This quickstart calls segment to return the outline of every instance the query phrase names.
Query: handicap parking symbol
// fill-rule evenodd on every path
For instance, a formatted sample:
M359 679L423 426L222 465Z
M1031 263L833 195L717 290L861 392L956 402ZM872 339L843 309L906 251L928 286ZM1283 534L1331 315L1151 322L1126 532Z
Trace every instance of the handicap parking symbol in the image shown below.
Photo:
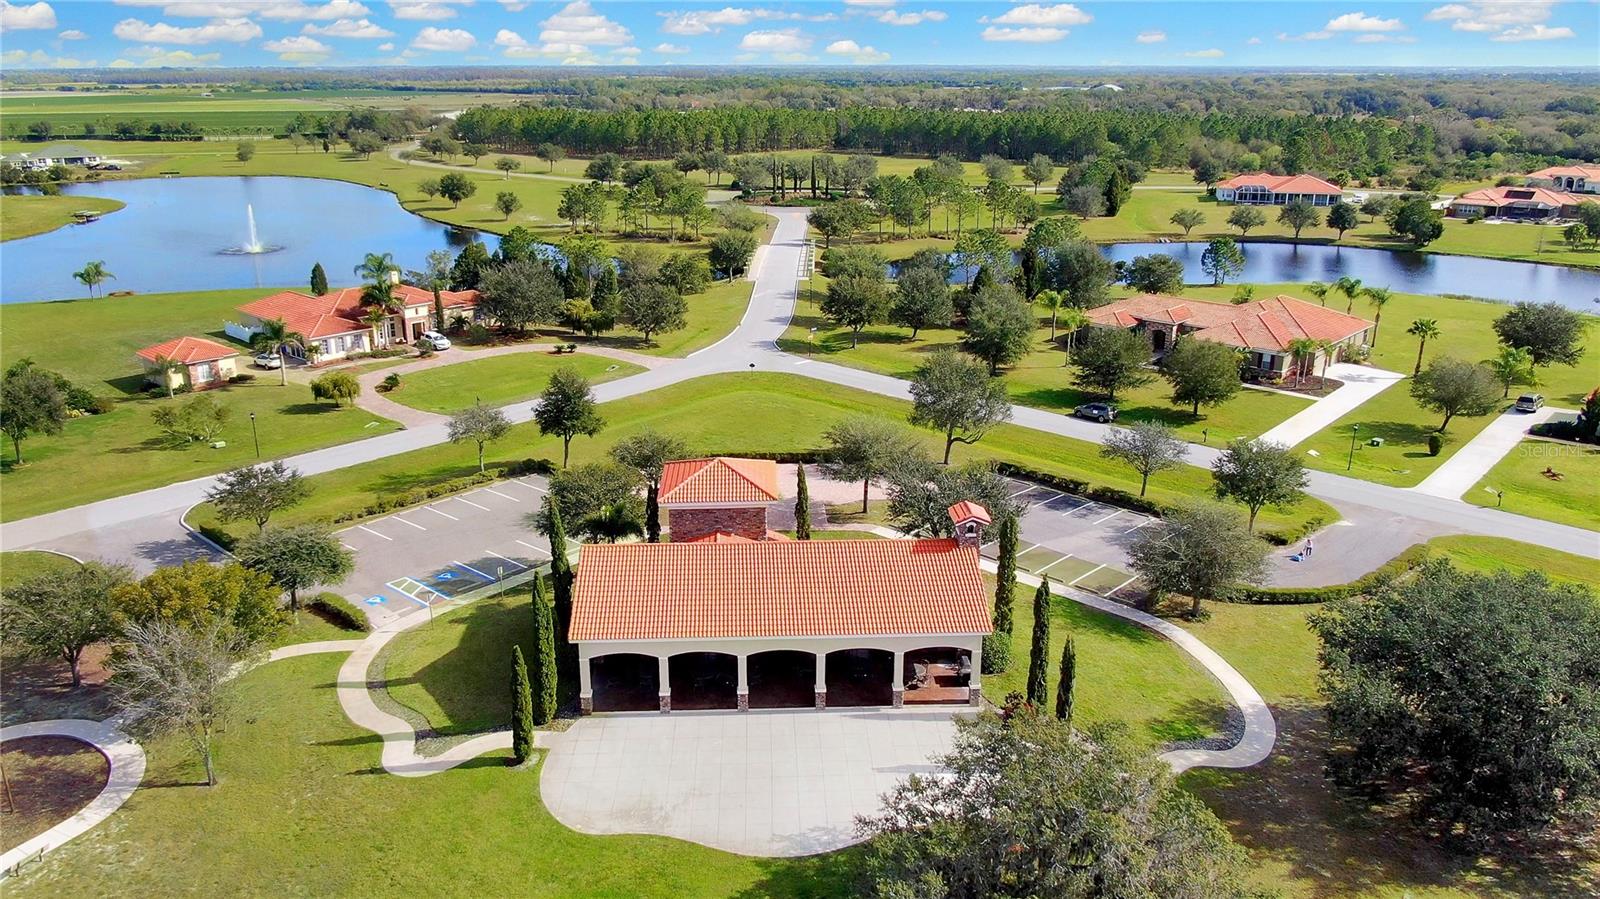
M456 573L448 571L440 572L435 576L439 580L452 580L457 577Z
M366 597L365 603L369 605L377 605L382 604L386 601L384 597L380 595Z

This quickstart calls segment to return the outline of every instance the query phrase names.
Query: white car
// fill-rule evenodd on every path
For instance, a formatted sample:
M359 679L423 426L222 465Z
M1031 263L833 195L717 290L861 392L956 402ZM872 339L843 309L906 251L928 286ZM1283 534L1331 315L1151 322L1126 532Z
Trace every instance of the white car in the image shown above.
M448 350L452 345L450 340L439 332L430 330L423 333L417 340L418 345L437 351Z
M264 369L272 370L281 369L283 362L281 356L273 353L260 353L255 356L253 360L256 367Z

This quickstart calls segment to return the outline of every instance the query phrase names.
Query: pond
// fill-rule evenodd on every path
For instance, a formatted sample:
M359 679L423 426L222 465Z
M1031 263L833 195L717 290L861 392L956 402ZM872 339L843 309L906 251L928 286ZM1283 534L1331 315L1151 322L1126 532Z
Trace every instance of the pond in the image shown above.
M334 287L358 283L352 270L368 252L390 252L403 269L419 268L430 250L459 248L475 238L484 241L492 252L499 243L495 235L443 225L404 210L389 192L338 181L289 177L208 177L128 180L64 186L63 193L105 197L125 202L125 208L94 222L0 244L0 303L27 302L85 296L88 290L71 276L88 261L101 259L116 278L101 285L106 290L128 290L140 293L307 285L312 266L320 261ZM241 252L251 241L249 211L253 215L256 238L267 252Z

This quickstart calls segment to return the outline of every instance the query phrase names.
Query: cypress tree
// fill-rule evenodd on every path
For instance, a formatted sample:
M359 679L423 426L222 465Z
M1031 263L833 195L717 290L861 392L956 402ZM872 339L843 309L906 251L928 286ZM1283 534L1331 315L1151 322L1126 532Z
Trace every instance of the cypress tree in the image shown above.
M551 581L554 598L554 623L559 677L570 683L577 680L577 661L575 651L568 638L572 607L572 591L574 576L568 555L565 531L558 506L553 499L546 499L549 507L547 536L552 553Z
M659 485L655 483L647 485L645 507L645 526L647 543L660 543L661 530L659 506Z
M1072 716L1074 700L1076 658L1075 643L1072 634L1068 632L1065 637L1059 668L1059 677L1056 702L1056 717L1061 720L1070 723Z
M318 296L324 295L329 291L329 287L325 271L322 265L319 262L314 264L310 277L310 288L313 295Z
M533 725L547 725L555 714L557 706L557 661L555 653L555 638L554 611L544 589L543 578L537 577L533 581L532 602L534 615L533 680L534 685L531 712Z
M1000 525L998 540L997 579L993 625L996 632L1002 632L1009 637L1013 631L1013 600L1016 583L1016 558L1019 524L1016 514L1004 517Z
M1034 597L1034 619L1026 693L1026 700L1036 708L1043 708L1048 698L1048 652L1050 621L1050 582L1047 576L1041 583Z
M802 463L797 466L797 493L794 510L796 522L796 537L800 540L811 540L811 527L809 509L809 495L804 464Z
M512 745L514 761L519 765L527 762L531 756L534 743L533 703L527 667L520 645L513 648L513 667L512 690L513 694Z
M445 312L441 295L439 290L436 285L433 291L433 309L434 329L440 333L444 333L446 325L445 320Z

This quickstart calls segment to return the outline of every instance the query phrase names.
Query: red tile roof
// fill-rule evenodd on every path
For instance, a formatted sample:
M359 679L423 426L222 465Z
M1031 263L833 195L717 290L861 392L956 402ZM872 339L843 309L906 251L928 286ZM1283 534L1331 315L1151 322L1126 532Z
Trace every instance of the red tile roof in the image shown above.
M739 506L764 505L778 500L781 496L777 483L777 467L775 461L720 457L668 462L664 467L658 495L661 506Z
M1308 174L1292 175L1275 175L1264 172L1249 174L1241 174L1218 183L1218 187L1235 189L1246 186L1260 186L1276 193L1299 194L1343 194L1342 189L1336 185L1323 179Z
M1580 164L1564 165L1552 166L1530 173L1528 178L1581 177L1591 180L1600 180L1600 166Z
M985 524L992 524L992 517L986 508L980 504L964 500L953 505L948 509L948 513L953 522L959 522L970 519L975 519Z
M365 313L361 301L362 287L350 287L331 291L321 296L311 296L295 291L284 291L238 307L239 311L263 321L282 319L289 329L307 338L314 339L368 330L369 326L361 320ZM409 307L431 307L433 302L432 292L403 284L394 286L394 294ZM442 291L440 298L446 309L476 306L480 297L477 290Z
M164 358L169 358L186 365L218 360L239 355L241 350L206 339L185 336L137 350L135 355L152 362L157 362Z
M759 541L727 531L714 531L714 532L684 541L677 541L685 543L717 543L721 544L736 543L754 543ZM768 529L762 539L768 541L787 541L791 538L780 532Z
M1506 186L1479 189L1459 196L1452 203L1498 207L1518 202L1539 204L1555 208L1566 206L1575 206L1583 200L1569 193L1542 187L1530 186L1524 187Z
M1128 298L1089 310L1088 316L1092 324L1125 327L1136 321L1185 325L1198 338L1248 349L1283 351L1294 339L1305 338L1338 342L1358 334L1372 326L1370 321L1284 295L1238 305L1198 301L1174 296L1146 294Z
M991 631L989 604L976 547L961 547L949 539L863 539L823 541L764 541L745 543L585 544L575 583L570 639L574 641L912 635L985 634Z

